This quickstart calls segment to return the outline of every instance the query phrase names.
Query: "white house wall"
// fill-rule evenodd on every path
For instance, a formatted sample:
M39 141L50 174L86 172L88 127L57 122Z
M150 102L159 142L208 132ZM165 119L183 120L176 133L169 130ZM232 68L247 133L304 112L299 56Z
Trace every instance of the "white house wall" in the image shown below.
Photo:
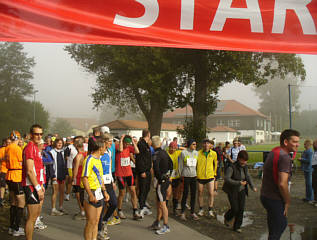
M211 139L215 138L215 141L216 143L230 141L228 142L232 142L234 138L235 138L237 134L234 132L209 132L207 135L208 138Z

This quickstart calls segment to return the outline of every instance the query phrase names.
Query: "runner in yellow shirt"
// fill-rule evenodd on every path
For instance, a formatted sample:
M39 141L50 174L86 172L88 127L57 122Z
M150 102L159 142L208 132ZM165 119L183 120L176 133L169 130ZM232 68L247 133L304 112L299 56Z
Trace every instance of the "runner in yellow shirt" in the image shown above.
M7 169L6 165L5 152L6 146L8 146L11 142L10 138L7 138L3 139L1 148L0 149L0 207L2 207L3 206L5 190L6 186L6 175L8 170Z

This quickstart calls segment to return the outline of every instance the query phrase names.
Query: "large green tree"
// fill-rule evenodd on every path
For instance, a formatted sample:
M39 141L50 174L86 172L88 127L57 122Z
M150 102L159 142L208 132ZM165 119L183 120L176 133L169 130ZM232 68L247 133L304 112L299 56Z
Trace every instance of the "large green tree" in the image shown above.
M105 102L119 107L122 112L141 109L149 124L152 134L159 134L164 111L178 107L183 107L189 103L193 109L193 121L190 125L194 128L193 132L200 133L194 138L199 139L205 136L206 118L216 107L219 88L225 84L234 81L238 81L245 84L253 83L257 86L266 83L268 77L278 75L283 76L291 71L295 76L304 75L301 59L294 55L241 52L159 48L110 46L96 45L71 45L66 48L73 58L87 71L97 75L97 87L93 96L96 107Z
M301 59L293 54L279 54L261 53L245 52L217 51L199 50L185 49L178 51L176 58L180 59L178 61L183 67L184 71L181 75L186 77L186 81L187 91L177 92L180 94L177 98L180 102L176 105L183 106L190 104L193 110L193 122L187 125L194 129L189 131L194 133L193 138L200 140L205 136L206 132L206 120L208 115L213 112L217 104L219 88L225 84L233 81L237 81L247 85L253 83L256 87L266 83L268 79L275 76L284 77L290 73L297 77L305 78L305 71Z
M97 76L97 86L93 95L94 103L97 108L105 103L118 107L120 113L136 112L141 109L149 125L149 129L153 135L159 135L164 112L175 107L175 97L177 91L181 91L184 87L181 83L182 79L176 80L180 72L179 65L175 64L173 56L176 49L160 48L136 47L108 46L101 45L80 45L74 44L65 48L71 55L85 70Z
M24 134L29 132L30 127L34 122L34 102L28 101L24 99L19 97L10 98L5 102L0 102L0 107L1 111L0 118L0 133L1 137L7 137L12 130L17 130L21 133ZM45 109L41 103L35 101L35 111L36 123L40 124L44 129L44 131L47 131L49 118L49 113Z
M23 51L23 45L19 43L9 43L0 43L0 107L1 111L0 118L0 136L5 137L14 129L18 130L22 133L27 133L34 120L34 103L25 99L33 93L33 86L30 81L33 77L32 69L35 64L33 57L28 57L26 52ZM40 124L46 129L48 126L48 112L46 111L41 103L37 102L35 104L36 122Z

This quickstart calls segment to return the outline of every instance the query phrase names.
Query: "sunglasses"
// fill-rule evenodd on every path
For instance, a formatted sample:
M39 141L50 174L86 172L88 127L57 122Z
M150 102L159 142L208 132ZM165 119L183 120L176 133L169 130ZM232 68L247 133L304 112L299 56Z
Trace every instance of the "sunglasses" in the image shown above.
M38 136L42 136L44 134L42 133L32 133L33 135Z

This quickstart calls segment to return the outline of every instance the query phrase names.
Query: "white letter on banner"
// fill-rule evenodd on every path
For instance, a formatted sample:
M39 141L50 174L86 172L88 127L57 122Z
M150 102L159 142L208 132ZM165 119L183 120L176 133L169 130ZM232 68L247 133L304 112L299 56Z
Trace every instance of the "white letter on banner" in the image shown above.
M240 19L249 19L250 21L251 28L251 32L256 32L263 33L263 26L261 14L258 2L258 0L246 0L247 8L231 8L232 2L234 0L221 0L220 2L210 29L212 31L222 31L227 18Z
M294 10L299 20L304 34L311 35L315 35L317 34L316 29L313 18L312 17L306 5L310 3L313 0L276 0L275 2L274 13L274 17L273 24L272 33L283 33L284 31L286 15L286 10L289 9Z
M114 21L114 24L126 27L137 28L145 28L149 27L155 23L158 17L159 13L159 6L157 0L134 0L136 1L143 5L145 9L144 15L140 17L134 18L125 17L120 15L116 14Z
M182 0L181 5L181 18L180 29L188 30L192 30L193 29L194 15L194 10L195 0Z

